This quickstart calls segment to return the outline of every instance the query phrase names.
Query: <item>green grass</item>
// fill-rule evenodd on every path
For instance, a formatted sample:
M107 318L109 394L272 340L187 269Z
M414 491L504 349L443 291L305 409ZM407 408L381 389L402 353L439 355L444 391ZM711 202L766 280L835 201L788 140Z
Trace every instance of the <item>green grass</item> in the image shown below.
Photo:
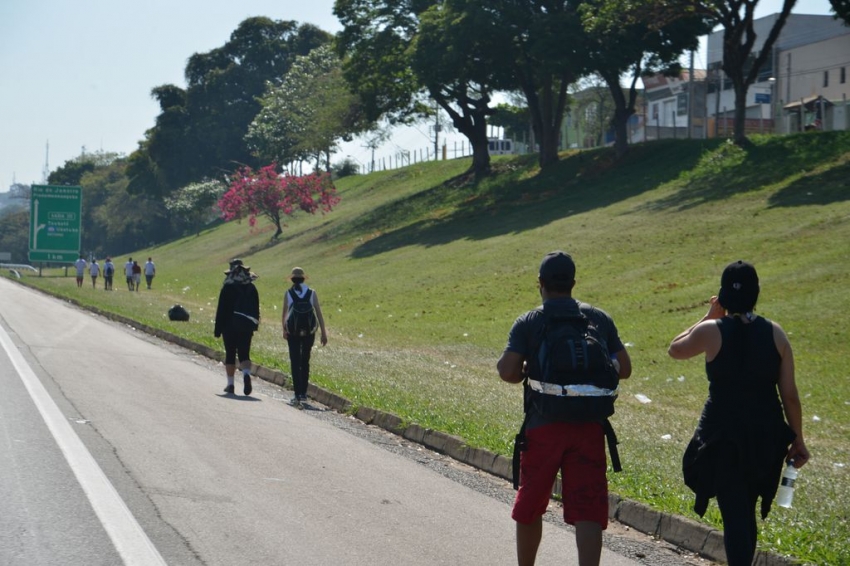
M564 154L555 168L539 173L532 157L494 159L498 174L476 185L463 176L469 160L422 164L400 170L344 179L338 183L342 204L329 215L293 217L279 241L270 243L271 227L253 231L245 224L226 224L170 244L132 253L137 258L155 257L158 272L153 291L129 294L118 280L115 293L76 288L72 277L27 278L28 282L215 347L211 323L226 261L238 255L258 273L264 324L255 339L254 361L288 371L288 361L280 330L280 305L291 267L302 266L321 299L330 334L329 346L315 353L312 381L355 402L398 414L402 419L463 437L470 444L508 455L521 419L521 388L500 382L494 367L515 316L537 305L536 276L541 256L558 247L571 253L578 264L576 296L612 313L633 359L634 376L623 384L615 420L625 472L610 475L612 492L691 518L692 495L681 481L680 457L697 421L707 390L702 360L676 362L665 355L670 339L703 315L727 262L742 258L756 263L763 286L757 312L780 322L790 336L795 352L798 385L803 399L806 439L814 458L801 472L793 511L776 507L760 528L760 547L816 564L850 564L850 385L846 371L850 278L850 133L757 137L746 151L719 141L667 141L635 147L623 161L615 162L609 150ZM164 313L178 301L193 313L190 323L170 323ZM705 521L720 527L719 513L713 503ZM653 400L643 405L633 397L640 392Z

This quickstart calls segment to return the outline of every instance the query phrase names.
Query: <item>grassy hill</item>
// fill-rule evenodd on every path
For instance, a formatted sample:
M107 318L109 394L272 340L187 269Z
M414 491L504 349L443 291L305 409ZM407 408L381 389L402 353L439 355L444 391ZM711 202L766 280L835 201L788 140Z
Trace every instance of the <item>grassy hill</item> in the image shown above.
M756 264L763 285L757 312L780 323L792 339L804 412L806 438L814 459L800 472L794 510L776 508L760 527L760 547L819 564L850 564L850 384L845 366L850 351L846 311L850 292L850 136L847 132L757 138L747 151L721 141L668 141L636 146L623 162L615 162L609 150L564 153L559 165L540 173L532 157L495 158L496 175L477 185L463 176L468 160L421 164L399 170L343 179L337 185L343 202L330 215L293 217L279 241L269 242L273 228L230 223L164 246L132 253L139 260L152 255L159 269L153 290L130 294L118 280L115 293L76 288L71 277L29 278L32 283L213 346L212 320L226 260L239 256L258 273L264 324L255 339L255 362L288 370L288 361L280 327L281 302L291 267L302 266L321 299L330 334L329 345L314 354L313 381L362 405L388 410L411 422L464 437L470 444L508 455L521 419L521 389L499 381L494 367L515 316L539 303L535 275L545 252L560 248L572 254L577 264L576 297L604 308L614 317L633 359L634 376L623 384L614 421L625 471L610 475L612 492L693 518L691 494L681 481L680 458L698 419L707 390L702 360L676 362L665 355L670 339L705 314L708 298L717 292L721 270L728 262L742 258ZM170 323L164 313L177 301L193 312L190 323ZM713 503L705 520L719 527L719 514ZM648 396L650 404L637 401L636 394Z

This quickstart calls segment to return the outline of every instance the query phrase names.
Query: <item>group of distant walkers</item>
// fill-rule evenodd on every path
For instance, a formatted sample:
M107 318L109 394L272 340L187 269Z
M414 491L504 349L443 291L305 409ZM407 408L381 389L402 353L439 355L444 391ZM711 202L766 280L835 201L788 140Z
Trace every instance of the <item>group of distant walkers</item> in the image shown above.
M98 264L97 259L93 258L90 265L81 254L74 264L76 271L76 279L77 287L82 287L86 271L88 270L92 284L92 288L96 288L98 277L103 274L105 290L113 290L113 281L115 270L115 266L111 258L107 256L102 267ZM129 291L139 291L142 272L145 276L147 289L151 289L156 272L156 267L151 257L149 257L143 267L130 257L124 265L127 286Z

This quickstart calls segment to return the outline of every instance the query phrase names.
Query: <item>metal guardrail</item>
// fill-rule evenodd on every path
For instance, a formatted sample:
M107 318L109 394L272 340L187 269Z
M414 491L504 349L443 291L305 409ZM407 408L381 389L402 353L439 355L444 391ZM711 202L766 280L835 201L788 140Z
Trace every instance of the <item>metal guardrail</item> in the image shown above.
M30 271L34 273L38 273L38 269L30 265L24 264L0 263L0 269L8 269L16 278L21 279L20 271Z

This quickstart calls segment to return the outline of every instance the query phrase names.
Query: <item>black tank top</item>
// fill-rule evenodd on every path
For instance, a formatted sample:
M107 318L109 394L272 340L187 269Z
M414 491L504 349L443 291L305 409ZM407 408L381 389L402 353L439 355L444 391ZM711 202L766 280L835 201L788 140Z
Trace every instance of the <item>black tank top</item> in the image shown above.
M784 420L782 408L777 389L781 359L774 340L772 322L761 317L748 324L725 316L717 321L722 340L721 348L717 356L710 362L706 362L706 371L709 382L709 396L702 419L701 428L736 428L746 424L759 426L772 425Z

